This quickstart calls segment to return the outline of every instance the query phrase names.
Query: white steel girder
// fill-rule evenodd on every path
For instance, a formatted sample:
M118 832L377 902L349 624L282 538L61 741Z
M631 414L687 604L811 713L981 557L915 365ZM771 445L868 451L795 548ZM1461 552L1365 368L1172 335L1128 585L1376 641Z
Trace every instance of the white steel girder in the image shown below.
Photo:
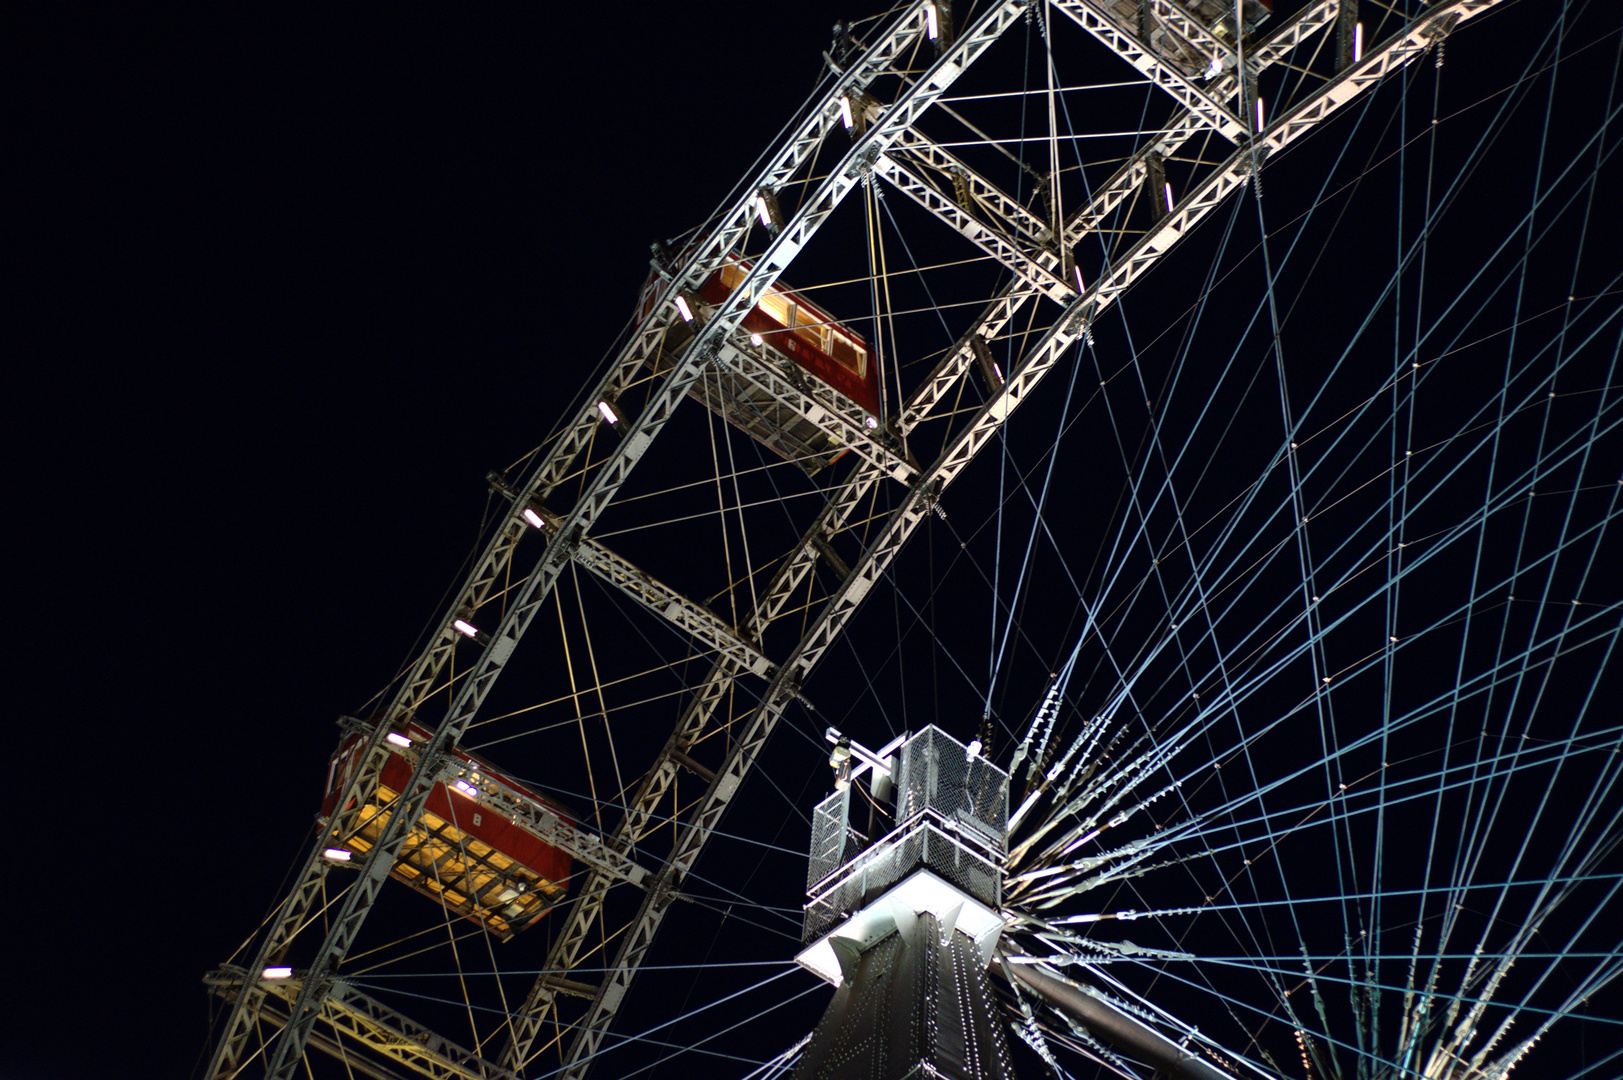
M338 1036L345 1036L369 1050L434 1080L518 1080L512 1073L449 1040L361 992L343 980L337 980L324 1000L320 1019ZM226 964L210 974L204 981L217 994L230 1000L242 995L245 985L255 983L255 993L291 1006L304 982L299 975L275 979L251 978L244 970ZM335 1038L320 1047L352 1066L363 1064L344 1053L342 1038ZM287 1023L287 1014L271 1009L261 1009L263 1018L280 1027Z
M1136 34L1123 27L1093 0L1046 0L1130 63L1154 84L1165 91L1208 126L1233 143L1246 136L1247 126L1218 98L1209 93L1138 39Z
M440 760L471 722L570 556L568 545L583 535L608 505L687 391L708 355L756 303L782 270L864 174L866 166L1021 14L1022 4L1008 0L984 13L846 154L847 166L824 177L724 304L707 319L609 457L595 471L574 507L564 515L536 569L527 576L496 631L480 637L483 649L429 742L377 845L370 850L314 958L282 1037L276 1041L267 1071L274 1077L291 1076L338 965L359 931L406 835L420 816ZM926 3L906 9L826 95L712 232L691 253L582 410L523 485L511 511L444 616L432 646L415 663L385 716L408 716L432 689L460 635L451 624L486 600L528 527L520 510L552 490L588 446L597 425L596 401L616 398L659 346L672 316L671 300L684 285L697 285L716 269L752 225L757 190L773 190L795 173L840 120L840 100L890 66L907 47L927 41ZM256 964L286 943L303 923L318 879L324 876L324 834L308 854L299 880L262 943ZM251 1024L250 995L243 995L233 1009L206 1073L213 1078L234 1071ZM342 805L367 784L375 786L385 725L379 725Z
M649 895L571 1050L573 1073L592 1057L663 915L664 903L681 883L789 698L942 490L1101 311L1249 175L1256 161L1293 141L1391 70L1408 62L1454 26L1498 0L1461 0L1437 5L1246 143L1069 307L1065 317L1016 365L1007 382L914 484L909 495L825 607L792 655L774 671L764 700L718 772ZM497 630L482 637L483 651L432 738L389 829L368 855L294 1001L286 1035L275 1044L271 1074L289 1076L322 1006L338 984L333 974L391 866L406 826L419 816L438 763L477 710L570 554L565 537L583 535L611 499L699 372L699 367L873 162L1019 14L1023 5L1011 2L992 8L854 144L846 159L805 202L728 302L709 319L558 529ZM675 290L704 280L747 229L757 185L745 185L748 194L690 256L582 412L532 473L514 507L452 602L437 634L404 679L386 715L407 717L434 687L458 638L449 623L486 600L528 528L517 513L567 475L595 429L594 401L624 388L662 340ZM877 72L922 32L923 4L910 8L843 78L761 174L765 180L790 176L837 121L840 96ZM1142 181L1145 154L1235 119L1203 93L1192 97L1185 79L1150 73L1187 105L1188 114L1121 169L1111 186L1066 225L1064 242L1089 230ZM838 528L881 473L866 459L785 562L741 633L756 636L816 560L816 542ZM684 730L696 734L741 666L723 658L696 697L646 782L615 841L642 828L674 774ZM319 857L323 834L262 942L256 966L302 928L328 868ZM965 339L910 398L900 418L903 431L929 417L972 362ZM240 994L210 1064L209 1076L229 1075L241 1066L256 994ZM1276 42L1279 56L1334 17L1335 0L1323 0L1245 58L1260 68ZM1089 26L1095 8L1085 0L1054 0L1069 15L1140 67L1148 54L1130 39L1118 48L1116 30ZM515 1030L512 1059L525 1060L535 1030L521 1030L550 1005L554 990L539 983ZM1013 287L991 304L981 323L1002 325L1036 290ZM589 920L600 906L603 889L588 886L574 910ZM375 784L379 755L373 753L352 786ZM569 952L569 933L558 944Z
M1116 262L1102 278L1070 304L1065 314L1022 359L1004 384L911 487L909 493L780 668L684 828L670 859L650 889L588 1016L579 1024L564 1076L578 1077L593 1057L674 896L804 676L834 641L871 587L884 574L895 554L950 484L1063 354L1086 334L1089 326L1122 292L1249 177L1262 156L1249 140ZM1267 151L1282 149L1394 69L1409 62L1462 19L1494 5L1500 0L1456 0L1436 7L1268 127L1256 137ZM1336 0L1329 0L1306 10L1279 35L1269 63L1282 57L1311 31L1333 22ZM916 394L905 411L913 415L929 411ZM1076 218L1079 230L1084 220L1098 210L1091 206ZM1132 191L1129 184L1116 197L1118 201Z
M887 153L890 157L916 164L920 168L954 177L963 184L965 196L1003 225L1007 236L1022 235L1040 245L1050 245L1052 238L1052 229L1049 223L998 188L945 148L939 145L915 128L904 130Z
M716 362L727 370L730 375L767 394L842 444L866 462L902 484L911 483L919 468L876 440L865 424L862 408L839 394L827 391L819 381L809 380L799 385L784 376L757 349L735 338L722 344L718 350Z
M582 537L573 544L570 554L574 561L646 608L734 663L737 669L767 678L776 667L757 647L707 608L660 581L594 538ZM525 508L535 512L550 530L557 530L564 518L532 502ZM512 491L496 479L495 489L512 501L515 497Z
M708 646L732 663L737 669L765 678L770 677L776 666L755 646L707 608L687 598L593 539L585 538L574 548L573 559L597 576Z
M1021 250L1003 234L985 225L902 161L890 155L884 155L874 164L874 171L916 202L995 259L1002 265L1048 298L1062 304L1074 297L1076 290Z

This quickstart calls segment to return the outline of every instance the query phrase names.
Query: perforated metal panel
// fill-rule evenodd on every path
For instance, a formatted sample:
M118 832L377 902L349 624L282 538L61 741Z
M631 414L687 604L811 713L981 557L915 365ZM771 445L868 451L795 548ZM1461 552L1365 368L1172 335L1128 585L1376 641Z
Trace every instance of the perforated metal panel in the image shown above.
M976 846L964 842L963 834L953 835L926 820L887 837L851 861L839 874L825 881L807 905L803 927L803 941L810 942L837 926L846 916L870 903L917 868L928 868L957 889L994 910L1001 904L1001 870L995 861L976 851Z
M813 814L811 847L808 865L807 889L810 893L821 882L858 854L860 847L850 833L849 823L850 788L832 794L817 805Z
M986 980L985 962L968 936L952 932L927 911L863 951L854 973L836 992L793 1074L795 1080L1014 1080L1000 1007Z
M898 789L898 822L904 822L928 811L972 829L998 851L1005 851L1008 814L1008 775L979 755L971 758L966 747L938 729L930 726L903 744L899 752Z
M954 887L995 911L1001 904L1001 862L1006 851L1008 775L933 726L908 739L895 753L895 827L870 845L850 827L851 789L835 792L817 805L813 817L804 936L809 943L923 866Z

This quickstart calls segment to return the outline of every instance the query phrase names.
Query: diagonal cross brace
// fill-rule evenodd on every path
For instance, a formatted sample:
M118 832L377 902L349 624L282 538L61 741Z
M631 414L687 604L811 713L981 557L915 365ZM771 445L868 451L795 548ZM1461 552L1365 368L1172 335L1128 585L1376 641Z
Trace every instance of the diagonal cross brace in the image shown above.
M1256 159L1249 145L1240 147L1170 214L1120 258L1095 286L1077 298L1012 371L1007 383L984 405L917 482L779 670L688 822L666 867L649 890L622 948L571 1048L566 1076L578 1077L599 1048L609 1019L614 1015L666 911L789 701L797 696L797 685L834 641L869 590L883 575L901 546L934 507L942 490L969 464L1018 405L1086 332L1091 322L1156 261L1249 179ZM1286 114L1268 133L1270 149L1281 149L1377 81L1381 75L1410 61L1459 20L1493 5L1499 0L1458 0L1435 9L1406 32L1386 41L1378 53Z
M1034 259L1023 252L1003 234L986 226L920 175L904 159L887 153L874 164L874 171L916 202L987 253L1033 288L1057 302L1066 303L1076 291Z
M915 173L922 169L953 177L962 182L971 201L1003 225L1006 236L1022 235L1041 245L1051 245L1053 231L1047 222L985 178L945 148L939 145L915 128L909 128L901 133L889 151L889 156L909 163Z
M1226 106L1209 94L1174 65L1161 57L1104 11L1095 0L1049 0L1054 6L1128 62L1212 129L1231 142L1239 142L1249 129Z

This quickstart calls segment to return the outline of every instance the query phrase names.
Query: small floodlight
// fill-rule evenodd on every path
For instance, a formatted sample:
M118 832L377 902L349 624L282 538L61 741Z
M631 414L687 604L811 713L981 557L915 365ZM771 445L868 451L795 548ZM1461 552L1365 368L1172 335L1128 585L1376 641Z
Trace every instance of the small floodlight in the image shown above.
M775 234L784 227L784 219L775 194L771 188L763 187L757 191L754 201L760 224Z
M471 799L476 799L479 794L479 789L467 781L462 779L457 779L453 785L454 789L459 793Z
M761 334L757 333L752 333L750 337L750 343L758 348L764 344L764 340Z
M1214 55L1210 65L1205 74L1207 78L1215 77L1221 74L1222 70L1222 59L1220 55Z
M624 417L614 402L607 399L601 399L597 403L598 412L606 424L613 426L623 422Z
M291 977L293 972L292 967L282 966L273 966L263 968L262 977L266 979L285 979Z
M412 741L410 737L404 733L396 731L391 731L386 736L386 740L392 744L404 748L408 748L412 745Z
M835 773L835 786L837 790L844 790L850 785L852 752L849 738L842 736L831 753L829 763Z
M674 298L674 303L680 316L684 322L692 322L694 318L693 313L685 298L679 295Z
M543 529L545 526L545 521L537 511L531 507L525 507L522 512L522 515L531 526L537 529Z
M479 634L479 629L463 619L458 618L453 621L453 628L458 632L470 638L477 638Z
M981 740L976 738L969 743L967 748L967 756L971 759L977 758L980 754L983 748Z
M995 362L988 344L980 334L976 333L970 336L970 345L988 394L996 394L1004 385L1004 379L1001 370Z
M341 848L328 848L323 853L323 857L332 862L347 862L351 860L352 854L349 850Z
M864 421L866 426L870 431L878 428L878 421L876 417L871 414L866 415Z

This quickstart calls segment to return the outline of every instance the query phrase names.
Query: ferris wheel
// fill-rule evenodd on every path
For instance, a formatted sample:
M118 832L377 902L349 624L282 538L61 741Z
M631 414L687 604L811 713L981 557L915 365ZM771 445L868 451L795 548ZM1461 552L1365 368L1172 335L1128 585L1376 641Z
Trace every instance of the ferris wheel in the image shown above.
M1162 0L918 1L836 28L816 90L707 220L655 245L626 330L547 439L523 462L488 478L502 510L424 643L384 694L342 725L309 849L262 926L206 981L219 1009L206 1075L511 1077L790 1074L829 992L799 955L846 912L807 907L813 808L835 789L842 736L879 748L934 724L1009 775L990 999L1021 1073L1149 1078L1158 1066L1104 1037L1059 1000L1079 995L1228 1077L1401 1077L1612 1076L1622 1071L1623 722L1619 721L1623 265L1601 234L1617 178L1619 26L1599 5L1282 3ZM873 786L851 782L855 831L877 843L889 812Z

